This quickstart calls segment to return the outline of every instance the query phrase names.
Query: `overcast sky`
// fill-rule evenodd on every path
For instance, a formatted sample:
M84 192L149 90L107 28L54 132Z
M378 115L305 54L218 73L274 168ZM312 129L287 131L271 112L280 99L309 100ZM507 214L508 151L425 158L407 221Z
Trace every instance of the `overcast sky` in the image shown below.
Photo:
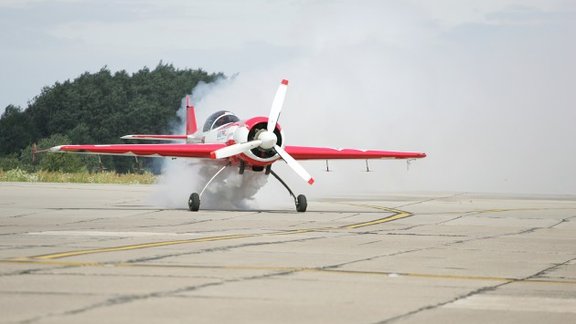
M85 71L96 72L105 65L113 71L124 69L133 73L144 66L153 67L162 61L180 68L201 68L209 72L239 73L235 85L224 85L203 100L207 110L221 105L244 114L265 114L278 81L285 77L292 81L286 111L283 115L283 125L318 132L331 132L335 124L342 124L355 130L314 138L316 145L356 146L360 139L364 147L423 150L431 155L409 182L427 190L430 183L445 182L439 187L457 190L511 191L576 193L575 121L576 113L576 0L524 0L304 1L244 0L206 1L0 0L0 110L10 103L24 107L46 86L78 76ZM292 141L307 141L306 132L288 133ZM422 173L438 176L417 178ZM474 173L474 181L464 181Z
M470 38L470 46L479 41L479 34L493 32L501 26L513 26L518 37L555 37L557 41L574 42L574 26L576 2L568 0L487 0L467 1L451 0L429 1L306 1L242 0L197 1L173 0L162 1L52 0L0 0L0 56L2 67L0 78L0 109L9 104L25 106L44 86L75 77L86 71L95 72L105 65L114 70L124 69L133 72L145 66L153 67L161 60L182 68L202 68L210 72L224 72L228 74L266 68L280 63L309 55L329 43L340 43L344 46L358 42L369 42L376 46L411 46L422 49L433 41L460 41Z

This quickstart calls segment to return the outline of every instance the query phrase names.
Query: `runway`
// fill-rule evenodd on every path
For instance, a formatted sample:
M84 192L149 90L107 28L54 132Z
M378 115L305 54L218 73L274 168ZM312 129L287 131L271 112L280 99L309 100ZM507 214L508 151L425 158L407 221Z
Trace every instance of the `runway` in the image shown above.
M208 211L166 210L146 204L153 190L153 186L123 185L0 183L0 323L345 323L542 323L576 323L576 196L485 195L466 193L398 193L367 197L334 197L309 201L309 212L297 213L290 208L261 211Z

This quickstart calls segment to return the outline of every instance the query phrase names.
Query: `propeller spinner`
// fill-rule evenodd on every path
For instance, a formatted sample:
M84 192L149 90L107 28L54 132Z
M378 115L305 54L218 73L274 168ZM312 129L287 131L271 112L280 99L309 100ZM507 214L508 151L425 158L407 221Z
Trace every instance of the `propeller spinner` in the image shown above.
M310 184L313 184L314 180L310 174L291 156L279 145L277 145L278 139L274 132L281 113L287 91L288 80L283 79L275 95L270 112L266 129L260 132L254 140L243 143L237 143L217 150L212 153L212 157L218 159L224 158L248 152L253 149L259 147L265 150L273 149L289 166L293 171Z

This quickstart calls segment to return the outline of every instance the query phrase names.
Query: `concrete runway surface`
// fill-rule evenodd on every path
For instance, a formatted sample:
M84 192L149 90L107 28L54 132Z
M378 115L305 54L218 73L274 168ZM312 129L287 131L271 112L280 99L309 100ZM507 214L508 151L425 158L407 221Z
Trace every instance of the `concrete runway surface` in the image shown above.
M391 194L374 197L333 198L309 202L309 213L296 213L291 210L257 211L212 211L162 210L145 203L153 190L153 186L115 185L0 183L0 323L399 323L576 323L576 196L513 196L458 193L447 194Z

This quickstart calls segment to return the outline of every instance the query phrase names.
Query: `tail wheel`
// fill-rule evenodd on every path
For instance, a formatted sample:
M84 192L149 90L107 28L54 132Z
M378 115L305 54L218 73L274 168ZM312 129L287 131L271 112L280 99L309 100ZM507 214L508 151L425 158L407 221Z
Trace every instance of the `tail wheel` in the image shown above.
M192 193L189 198L188 202L189 210L192 211L198 211L200 206L200 199L198 193Z
M307 208L307 200L305 196L301 194L297 196L297 201L296 208L297 212L305 212Z

